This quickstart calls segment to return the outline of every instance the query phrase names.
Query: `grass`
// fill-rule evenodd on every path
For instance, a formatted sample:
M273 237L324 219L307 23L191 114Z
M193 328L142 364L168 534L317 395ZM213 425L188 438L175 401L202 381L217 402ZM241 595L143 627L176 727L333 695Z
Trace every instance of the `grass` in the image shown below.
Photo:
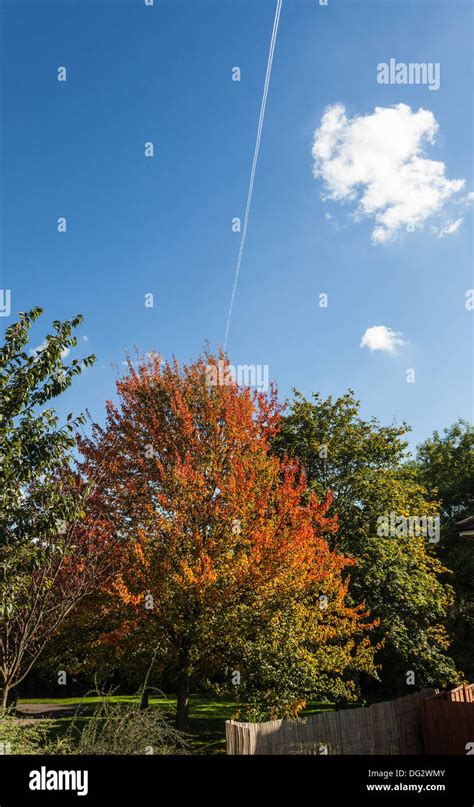
M225 721L235 716L236 704L231 701L211 698L201 694L192 694L190 698L190 715L188 731L191 751L198 754L220 754L226 752L225 737ZM19 699L19 705L36 703L65 706L72 705L83 706L80 717L66 716L51 718L51 734L58 737L68 731L73 720L80 731L92 714L94 705L101 701L100 696L89 696L85 698L78 697L64 698L41 698ZM159 695L149 697L149 705L167 712L173 720L176 702L175 696ZM301 716L334 709L334 704L310 703ZM136 696L114 695L110 699L116 703L129 703L137 700Z
M233 702L211 699L199 694L195 694L190 696L190 713L189 726L187 732L190 736L190 742L192 753L225 753L225 721L235 714L236 707ZM51 733L56 736L66 733L70 727L73 720L79 731L92 714L94 705L102 701L98 695L84 698L79 697L63 698L40 698L20 699L18 705L41 703L47 705L57 705L64 706L73 705L82 706L80 717L66 716L51 719ZM151 707L158 708L169 714L173 720L177 700L172 696L160 695L162 696L150 696L149 701ZM137 701L137 697L113 695L110 700L116 703L128 703Z

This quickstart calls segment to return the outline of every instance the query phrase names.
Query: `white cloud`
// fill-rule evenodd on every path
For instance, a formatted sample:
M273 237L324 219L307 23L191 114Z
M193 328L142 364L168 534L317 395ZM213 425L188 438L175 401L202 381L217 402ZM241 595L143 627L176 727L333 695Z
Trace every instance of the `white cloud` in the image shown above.
M469 205L474 203L474 192L471 191L464 196L460 199L459 198L459 203L466 207L470 206Z
M445 174L446 164L426 158L423 149L425 145L433 144L439 127L432 112L421 108L414 113L409 106L401 103L390 108L378 107L367 115L347 118L344 105L339 103L328 107L323 115L320 128L316 130L312 149L314 178L321 178L327 191L325 197L336 201L356 203L355 219L366 217L375 221L372 237L373 243L384 243L395 238L401 228L420 226L441 212L448 201L465 186L465 179L449 180Z
M82 340L87 343L89 341L89 337L86 335L82 335Z
M438 231L438 238L442 238L448 235L450 235L458 231L463 221L463 217L454 221L450 222Z
M361 340L360 347L367 347L370 351L380 350L391 353L396 352L397 348L403 346L405 342L401 333L397 332L386 326L381 325L379 326L373 326L367 329L364 333Z

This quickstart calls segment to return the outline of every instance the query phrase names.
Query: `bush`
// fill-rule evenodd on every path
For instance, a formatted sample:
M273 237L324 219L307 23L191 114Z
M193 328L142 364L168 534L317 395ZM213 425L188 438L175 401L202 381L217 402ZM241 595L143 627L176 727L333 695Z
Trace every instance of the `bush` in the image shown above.
M14 710L9 710L0 717L0 753L6 754L23 755L45 754L49 755L70 753L68 738L57 738L51 736L54 720L40 720L28 718L19 720L15 715Z
M186 737L171 726L166 716L157 708L141 709L139 702L125 703L115 703L109 697L103 695L103 699L90 718L86 720L83 729L78 729L74 720L69 733L69 742L74 754L99 755L181 754L187 753L187 745Z

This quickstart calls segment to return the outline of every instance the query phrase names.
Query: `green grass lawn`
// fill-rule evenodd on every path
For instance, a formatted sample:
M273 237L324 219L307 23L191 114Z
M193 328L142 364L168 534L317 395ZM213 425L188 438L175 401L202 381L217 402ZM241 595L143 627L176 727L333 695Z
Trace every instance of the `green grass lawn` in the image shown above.
M220 700L199 694L193 694L190 698L190 716L188 729L190 748L193 753L213 754L220 753L225 753L225 721L235 716L237 707L232 701ZM83 706L80 717L64 716L52 719L51 730L54 735L59 736L66 733L74 720L79 730L93 710L94 705L101 701L100 695L83 698L47 698L19 699L19 705L36 703L60 705L64 706L71 705ZM172 721L176 705L176 700L174 696L159 695L150 697L149 702L150 706L160 709L169 714ZM334 709L333 704L311 703L302 715L312 714L320 711ZM136 701L137 697L115 695L110 698L113 702L122 703Z
M190 717L188 730L190 746L193 753L225 753L225 721L233 716L236 710L235 704L230 701L221 701L196 694L190 696ZM65 706L70 705L82 706L80 717L67 716L52 718L51 727L52 733L58 736L67 732L73 720L79 729L88 718L88 714L92 713L94 705L100 702L101 698L97 696L82 698L40 698L20 699L18 705L39 703ZM176 706L176 699L172 696L150 696L149 701L150 706L161 709L170 715L170 720L173 720ZM116 703L127 703L138 700L135 696L114 696L109 699Z

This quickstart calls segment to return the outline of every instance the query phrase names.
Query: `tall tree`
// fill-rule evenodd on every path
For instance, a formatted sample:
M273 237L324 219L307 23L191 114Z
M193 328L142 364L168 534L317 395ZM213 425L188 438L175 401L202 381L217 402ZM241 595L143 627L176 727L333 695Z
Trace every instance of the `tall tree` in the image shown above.
M452 599L452 589L441 580L445 570L435 555L437 505L420 482L416 470L406 465L408 425L383 426L376 419L364 420L359 413L360 404L351 391L337 399L324 399L315 392L310 400L297 392L283 421L281 430L274 440L274 450L281 457L288 455L297 457L305 470L310 490L322 497L330 490L334 497L333 508L338 514L339 528L332 544L358 562L351 574L351 593L359 600L365 601L372 614L380 619L380 624L374 636L384 644L377 656L383 688L395 692L404 691L406 682L415 680L417 685L442 684L457 681L457 672L448 654L449 640L444 624ZM433 518L431 533L423 535L423 517Z
M474 429L467 421L460 419L449 428L445 428L441 434L437 431L429 438L418 446L416 460L422 482L440 501L444 527L452 528L459 521L474 514Z
M260 709L267 713L286 713L300 708L305 697L352 690L354 671L373 670L364 609L360 605L347 606L342 572L351 562L329 548L326 537L337 528L334 519L325 518L330 499L319 504L315 496L304 497L306 484L296 462L282 462L270 454L270 441L280 426L280 410L275 393L253 393L232 381L226 356L205 355L183 369L154 355L128 366L128 374L117 383L118 405L108 402L106 428L95 427L92 439L82 439L83 471L91 482L101 477L97 486L108 521L114 523L123 548L122 573L115 586L116 631L104 635L104 641L115 642L120 651L138 657L145 649L161 669L174 676L177 694L177 726L186 724L191 683L208 676L224 679L226 668L235 675L237 695L251 690Z
M70 415L61 426L57 414L47 404L70 386L73 378L94 361L93 356L64 365L63 359L76 342L73 330L83 321L80 316L66 322L53 322L54 333L47 336L40 347L27 353L30 328L42 312L36 308L27 313L20 313L18 321L6 330L4 345L0 349L0 679L2 687L2 710L7 706L9 690L22 681L32 668L48 641L75 604L91 587L97 570L91 543L77 524L81 517L81 484L69 468L68 455L75 442L74 433L83 418Z
M441 434L437 431L418 447L416 463L422 483L441 501L441 542L437 548L441 561L454 573L450 576L457 597L450 614L449 628L454 637L453 654L458 665L470 678L474 679L474 540L460 534L455 523L474 515L474 431L471 425L463 420L459 420Z

